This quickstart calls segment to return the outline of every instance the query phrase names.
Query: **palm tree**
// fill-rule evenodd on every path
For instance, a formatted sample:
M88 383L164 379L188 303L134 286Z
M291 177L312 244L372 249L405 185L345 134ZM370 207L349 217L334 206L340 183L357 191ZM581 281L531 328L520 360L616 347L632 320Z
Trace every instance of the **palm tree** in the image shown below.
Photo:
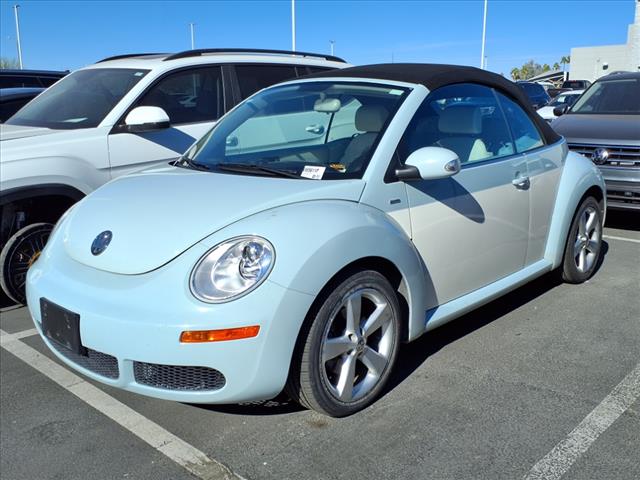
M519 80L521 77L521 73L519 68L515 67L510 72L513 79L514 80Z
M560 66L558 62L557 62L553 64L553 70L556 70L554 71L560 70Z
M562 65L562 69L564 72L565 68L565 65L570 63L570 56L562 56L560 62Z

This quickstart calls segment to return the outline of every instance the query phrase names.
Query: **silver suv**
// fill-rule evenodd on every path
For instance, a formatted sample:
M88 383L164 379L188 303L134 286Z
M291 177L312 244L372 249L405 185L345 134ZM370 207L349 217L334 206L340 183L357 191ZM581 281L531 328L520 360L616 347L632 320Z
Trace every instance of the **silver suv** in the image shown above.
M570 149L586 156L599 166L606 181L608 204L609 208L632 210L640 211L640 72L636 73L619 73L611 74L596 81L571 108L566 106L556 107L554 114L563 116L552 122L552 127L567 140Z
M40 253L55 223L72 204L111 179L155 164L166 163L182 155L188 147L210 130L218 119L242 100L265 87L305 75L348 66L344 61L336 57L313 53L254 49L202 49L170 54L134 54L111 57L71 73L38 96L0 126L0 286L13 301L24 302L24 283L27 270ZM311 125L299 135L314 138L320 138L323 134Z

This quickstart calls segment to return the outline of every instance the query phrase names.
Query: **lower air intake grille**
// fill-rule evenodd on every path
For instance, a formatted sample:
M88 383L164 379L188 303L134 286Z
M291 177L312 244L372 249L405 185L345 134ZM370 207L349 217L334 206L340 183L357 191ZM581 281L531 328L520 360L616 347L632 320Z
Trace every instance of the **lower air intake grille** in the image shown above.
M226 382L224 375L217 370L205 367L191 366L176 366L156 364L141 362L134 362L134 377L136 382L145 385L168 390L189 391L206 391L217 390L223 387Z
M91 349L87 349L87 356L80 355L58 344L54 341L49 342L55 349L58 352L72 362L82 367L106 378L115 379L119 378L119 371L117 359L110 355L97 351Z

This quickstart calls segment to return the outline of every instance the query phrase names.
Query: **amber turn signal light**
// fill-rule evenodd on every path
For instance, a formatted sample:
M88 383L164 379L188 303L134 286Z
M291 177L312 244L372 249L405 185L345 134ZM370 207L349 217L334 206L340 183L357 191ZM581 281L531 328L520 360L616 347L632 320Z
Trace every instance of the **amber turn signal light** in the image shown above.
M254 337L258 335L260 327L256 325L256 326L241 327L235 328L215 330L187 331L183 331L180 336L180 343L195 343L212 342L234 340Z

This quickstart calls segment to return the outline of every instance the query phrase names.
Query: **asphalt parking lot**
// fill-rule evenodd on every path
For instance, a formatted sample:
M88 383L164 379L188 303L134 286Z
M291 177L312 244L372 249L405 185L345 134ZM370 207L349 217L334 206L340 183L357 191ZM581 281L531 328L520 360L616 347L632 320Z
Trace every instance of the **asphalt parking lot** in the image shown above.
M333 419L300 409L283 398L257 404L226 406L195 406L150 399L88 382L58 364L35 333L25 308L3 309L0 327L2 331L0 394L1 475L3 479L208 479L231 478L264 479L535 479L639 479L640 471L640 216L612 213L605 230L606 256L594 278L582 286L559 284L550 274L405 346L389 389L373 406L347 419Z

